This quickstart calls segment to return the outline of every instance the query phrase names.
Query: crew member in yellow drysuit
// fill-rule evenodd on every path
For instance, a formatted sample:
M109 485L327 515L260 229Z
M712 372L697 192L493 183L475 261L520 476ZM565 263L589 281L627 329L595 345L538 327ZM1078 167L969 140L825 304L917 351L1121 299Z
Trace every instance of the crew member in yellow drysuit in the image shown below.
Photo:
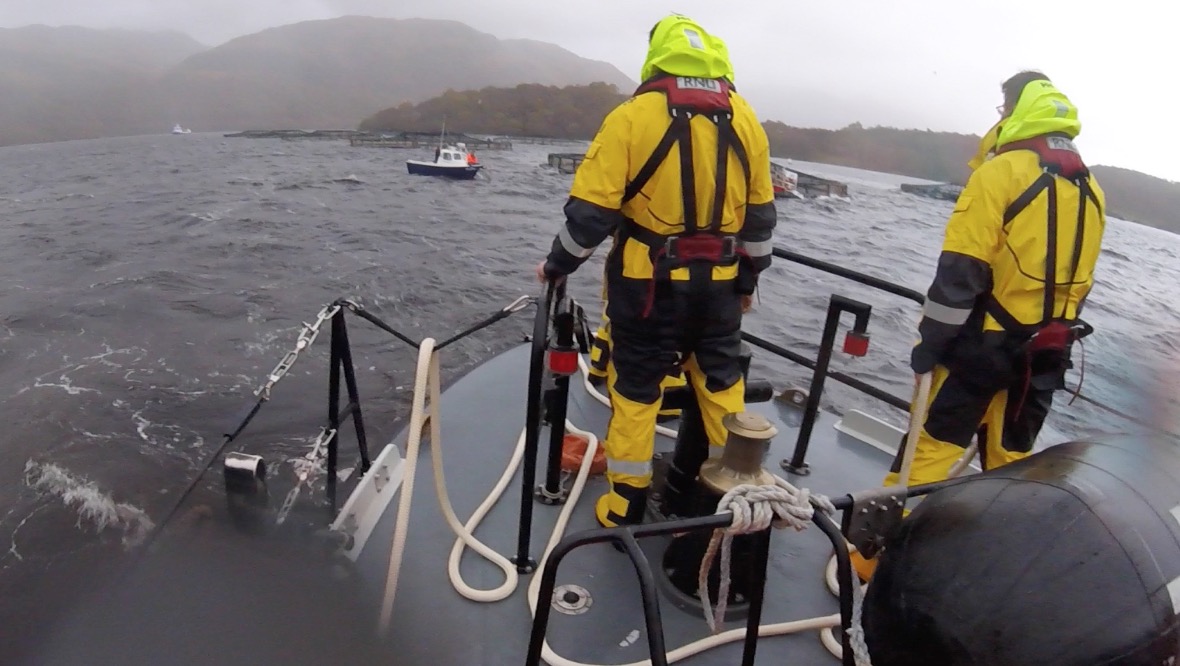
M943 480L977 434L982 467L989 470L1028 456L1050 408L1054 390L1063 388L1073 342L1090 331L1078 317L1093 282L1105 225L1103 192L1085 165L1072 139L1081 132L1077 109L1042 73L1021 71L1003 84L1002 119L986 134L971 165L973 171L949 219L936 275L928 292L919 329L920 341L911 352L911 369L919 375L932 371L932 387L927 416L914 453L909 486ZM899 483L900 452L884 485ZM872 564L853 558L863 578Z
M758 273L769 265L775 217L767 138L750 106L730 86L732 70L719 41L686 17L673 15L662 20L652 29L640 89L607 116L577 172L565 211L567 220L538 272L541 279L559 279L575 271L608 236L615 236L606 267L607 307L612 341L607 383L613 411L605 442L610 490L596 504L597 520L605 526L641 523L652 472L651 462L662 381L679 364L685 369L699 402L710 444L717 452L726 440L721 418L727 413L744 411L744 390L739 361L741 316L756 286Z

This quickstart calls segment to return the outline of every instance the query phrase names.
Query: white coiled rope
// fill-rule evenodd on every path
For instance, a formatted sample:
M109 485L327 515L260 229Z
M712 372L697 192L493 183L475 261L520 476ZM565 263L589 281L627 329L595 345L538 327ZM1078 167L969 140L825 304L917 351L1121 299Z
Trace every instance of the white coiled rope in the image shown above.
M815 507L809 490L797 488L777 475L773 475L774 485L742 484L728 491L719 501L715 514L731 512L733 520L728 528L714 530L699 569L698 583L706 621L714 635L719 631L727 607L731 576L731 549L733 537L769 529L791 527L798 531L804 530L813 518ZM708 576L719 549L721 558L717 608L712 611L708 588ZM826 497L816 494L813 501L826 513L834 513L835 509Z
M523 456L525 437L522 430L508 465L492 491L465 525L457 518L448 496L442 467L440 402L441 386L439 362L434 339L426 338L420 345L406 449L404 477L393 535L379 626L380 634L387 633L391 621L396 589L408 531L414 480L423 431L428 426L437 499L448 524L457 537L448 561L448 573L453 586L463 597L479 602L494 602L508 597L516 590L519 580L515 567L504 557L472 536L479 523L507 488ZM740 519L752 525L766 523L797 526L809 520L813 497L823 510L831 510L825 499L778 479L775 486L758 490L772 495L765 502L747 492L743 501L749 506L748 517ZM560 540L586 483L599 441L595 434L579 429L567 420L565 430L587 437L589 444L564 506L544 550L538 570L543 569L550 553ZM464 547L470 547L504 572L505 582L493 590L478 590L466 584L458 569ZM839 613L800 620L760 625L757 636L766 637L819 630L827 633L841 622ZM667 655L667 663L674 663L718 646L744 639L746 628L737 628L708 636L670 651ZM575 661L555 653L546 641L543 645L542 659L551 666L602 666ZM541 576L533 576L525 596L531 616L535 616ZM609 401L590 385L584 359L579 355L579 364L587 391L609 407ZM829 563L826 577L830 591L838 593L833 556ZM821 632L822 643L838 658L842 651L840 645ZM870 666L865 650L863 662L854 642L853 649L858 666ZM676 431L660 426L657 430L661 435L676 437ZM649 659L620 666L651 666ZM859 614L859 608L854 608L854 618Z

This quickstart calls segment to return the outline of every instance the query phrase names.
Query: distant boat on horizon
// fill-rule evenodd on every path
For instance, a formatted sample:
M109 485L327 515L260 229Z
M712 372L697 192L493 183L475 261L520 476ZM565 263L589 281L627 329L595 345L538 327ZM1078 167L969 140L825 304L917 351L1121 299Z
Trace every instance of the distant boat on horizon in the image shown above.
M171 133L175 135L178 134L191 134L191 129L184 128L179 124L175 124L173 128Z

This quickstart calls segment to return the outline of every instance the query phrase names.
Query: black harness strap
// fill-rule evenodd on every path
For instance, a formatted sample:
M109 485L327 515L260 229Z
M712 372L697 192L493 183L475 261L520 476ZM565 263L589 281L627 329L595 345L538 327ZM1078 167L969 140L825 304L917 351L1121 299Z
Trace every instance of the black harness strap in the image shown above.
M749 160L743 144L738 138L732 127L732 117L729 117L724 124L719 124L719 129L726 133L729 147L734 152L742 167L747 193L749 190L751 175L751 170Z
M680 163L684 231L684 236L693 235L699 231L695 190L695 171L693 161L693 151L692 136L690 124L693 114L688 112L680 111L685 117L684 124L686 129L678 143Z
M1043 172L1034 183L1013 201L1004 212L1003 225L1006 226L1022 212L1039 196L1041 192L1050 187L1054 181L1054 176L1048 172Z
M994 295L989 295L984 304L985 311L995 319L1005 331L1012 333L1018 333L1030 334L1036 331L1036 325L1027 325L1020 322L1012 315L995 299Z
M626 203L635 197L649 181L659 167L667 158L673 146L685 136L690 133L689 118L685 116L679 115L674 117L671 124L652 154L636 175L635 179L628 183L625 189L622 202Z
M1057 221L1056 178L1047 170L1035 183L1011 204L1005 212L1005 226L1018 215L1043 191L1048 190L1047 235L1042 323L1055 319L1055 298L1058 285L1056 281L1058 228ZM1101 212L1101 206L1089 183L1088 176L1081 176L1071 180L1080 190L1077 223L1071 257L1070 279L1066 285L1070 290L1060 316L1066 318L1072 297L1072 287L1075 283L1085 240L1085 232L1087 200L1092 201ZM985 301L985 311L990 315L1007 331L1021 333L1034 333L1038 326L1022 324L1005 309L992 295Z
M1047 208L1046 253L1044 269L1045 273L1044 278L1043 313L1042 322L1046 322L1053 318L1057 283L1056 284L1057 252L1058 247L1057 238L1057 202L1055 178L1049 175L1050 180L1047 189Z
M710 219L709 232L719 234L721 230L724 204L726 198L729 155L732 134L730 121L731 117L727 114L718 114L712 118L717 128L717 155L713 205Z
M1093 200L1094 196L1089 186L1088 178L1083 177L1076 180L1075 184L1079 187L1079 208L1073 250L1071 258L1071 272L1068 287L1066 302L1062 310L1062 317L1066 316L1072 297L1072 288L1075 282L1084 242L1087 199Z

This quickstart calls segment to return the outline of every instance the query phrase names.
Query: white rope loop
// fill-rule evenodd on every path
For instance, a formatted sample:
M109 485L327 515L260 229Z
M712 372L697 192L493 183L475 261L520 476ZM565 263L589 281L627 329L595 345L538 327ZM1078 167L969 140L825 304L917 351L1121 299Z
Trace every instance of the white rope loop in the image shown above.
M407 533L415 475L423 434L428 434L434 467L436 495L447 522L457 538L448 560L448 573L453 587L463 596L476 602L495 602L512 595L520 581L509 561L472 536L478 525L508 486L522 460L525 441L523 429L504 473L487 498L464 525L457 517L447 495L441 457L440 374L434 339L426 339L420 347L406 448L404 480L401 488L379 625L382 636L389 630ZM718 547L742 529L751 532L771 526L804 529L817 509L827 512L835 511L826 497L796 488L777 476L774 486L747 486L747 491L735 488L729 500L744 528L737 524L715 532L709 562L715 555ZM539 572L562 537L589 475L595 451L600 444L595 434L580 429L567 419L566 431L586 437L590 442L569 494L542 554ZM470 548L504 572L505 582L495 589L477 590L464 583L458 565L465 549ZM674 663L713 648L745 638L744 627L713 634L667 652L667 663ZM766 637L829 629L841 624L838 614L759 626L758 636ZM541 659L551 666L600 666L571 660L556 653L545 640ZM537 599L542 576L532 576L525 598L531 615L535 615L538 603L550 601ZM589 385L586 363L579 354L579 363L587 391L602 401L603 397ZM825 645L837 658L840 654L840 644L831 644L831 635L820 633ZM728 596L728 555L723 554L726 574L722 602ZM858 651L856 642L852 643L858 666L869 666ZM834 557L829 564L829 585L834 591ZM622 666L650 666L651 662L645 659ZM676 432L660 426L660 434L675 437ZM725 615L722 605L718 617Z
M698 571L698 592L703 606L705 619L714 635L720 630L728 602L730 582L732 540L734 536L762 531L772 527L780 529L790 527L798 531L804 530L813 518L816 506L830 514L836 510L827 497L817 494L813 496L808 488L797 488L781 477L773 475L774 485L741 484L728 491L719 501L715 514L731 512L733 519L729 528L715 529ZM719 549L721 557L717 608L713 609L709 594L708 576Z

